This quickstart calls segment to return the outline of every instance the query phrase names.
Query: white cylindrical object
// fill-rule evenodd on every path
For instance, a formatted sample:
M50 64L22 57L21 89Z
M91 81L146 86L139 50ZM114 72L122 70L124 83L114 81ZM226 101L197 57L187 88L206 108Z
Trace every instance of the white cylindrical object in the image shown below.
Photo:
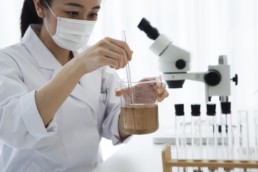
M217 158L217 151L218 153L217 144L217 134L215 133L217 129L216 126L217 126L216 117L217 116L206 116L206 128L205 132L209 134L207 134L206 142L207 150L206 152L208 161L209 160L216 160Z
M180 154L177 154L178 159L184 159L188 158L186 156L186 142L185 125L185 117L184 115L182 116L177 116L175 117L176 137L176 142L177 152Z
M190 70L190 64L189 66L190 60L190 53L181 48L178 47L174 45L172 45L172 43L166 36L161 34L154 42L150 47L150 50L156 55L160 57L158 60L159 64L159 70L164 73L184 72L186 72ZM176 65L178 61L185 63L185 66L180 63L183 66L178 66Z
M234 158L233 145L233 135L232 122L232 118L231 114L227 114L226 116L227 120L227 136L226 134L227 138L226 137L227 141L227 151L228 155L227 157L230 161L231 160Z
M191 119L192 125L192 129L191 133L192 132L191 140L192 144L191 142L192 150L192 155L193 159L201 160L202 158L202 150L201 152L202 148L201 127L201 117L199 116L192 116Z
M150 49L155 55L160 56L171 43L171 41L164 35L160 34L160 35L150 47Z
M240 146L239 150L240 156L239 154L240 160L250 160L250 157L248 153L250 151L248 151L250 147L249 141L249 137L248 120L248 111L244 110L238 112L239 117L240 133Z

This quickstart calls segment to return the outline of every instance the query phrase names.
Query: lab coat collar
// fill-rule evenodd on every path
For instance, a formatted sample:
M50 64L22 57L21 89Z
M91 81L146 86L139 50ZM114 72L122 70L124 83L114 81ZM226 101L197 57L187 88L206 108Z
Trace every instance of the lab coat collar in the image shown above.
M39 25L34 24L29 26L25 34L22 39L22 40L25 45L37 62L40 67L46 69L50 69L55 70L61 68L61 64L58 62L54 56L43 43L39 38L37 34L37 32L39 32L40 25Z
M54 77L62 67L60 63L58 62L54 56L42 42L36 34L39 29L40 25L30 25L22 39L23 42L28 50L32 55L35 59L39 66L44 69L51 70L52 70L52 77L47 79L50 79ZM84 83L83 84L77 84L73 91L71 92L71 96L72 96L86 103L90 106L93 111L96 110L96 102L95 105L93 99L97 99L98 89L94 88L96 83L98 81L100 86L101 82L96 80L101 77L99 75L100 71L97 70L88 75L81 78L80 83Z

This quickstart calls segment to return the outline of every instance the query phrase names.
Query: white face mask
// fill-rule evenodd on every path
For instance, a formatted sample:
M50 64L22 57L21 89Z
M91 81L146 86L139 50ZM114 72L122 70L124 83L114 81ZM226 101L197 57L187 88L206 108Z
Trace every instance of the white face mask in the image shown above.
M80 20L72 19L57 17L47 3L48 8L57 19L57 23L56 32L54 35L51 34L46 24L45 25L49 33L52 37L55 43L59 46L65 49L73 51L76 51L82 48L85 48L87 43L94 28L96 21Z

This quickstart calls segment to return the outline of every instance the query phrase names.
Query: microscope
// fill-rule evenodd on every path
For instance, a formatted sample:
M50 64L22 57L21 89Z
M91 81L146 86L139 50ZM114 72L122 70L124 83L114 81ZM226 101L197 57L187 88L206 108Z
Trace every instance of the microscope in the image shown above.
M213 96L219 96L221 102L228 102L228 97L231 93L230 84L230 80L232 80L237 86L238 82L238 76L236 75L231 79L230 76L230 66L228 65L227 56L223 55L219 56L218 65L212 65L208 66L208 71L204 72L190 73L190 53L185 50L173 45L171 41L164 35L159 33L159 32L156 28L152 27L150 23L147 19L143 18L140 22L138 26L139 29L145 32L148 37L155 42L150 46L150 50L156 55L160 57L158 60L159 64L159 70L164 74L162 74L169 88L182 88L185 80L190 80L203 82L205 84L205 88L206 102L209 102Z
M231 114L231 105L228 97L231 95L230 82L232 80L237 86L238 82L238 75L235 75L232 79L230 77L230 66L228 63L227 56L223 55L219 56L218 65L209 65L207 71L203 72L190 72L190 53L187 51L172 44L172 43L164 34L160 34L158 30L150 24L148 20L143 17L138 26L141 31L145 32L148 37L154 41L150 48L150 49L155 55L159 56L158 62L159 64L159 69L162 73L162 77L166 82L169 88L182 88L184 84L185 80L189 80L203 82L205 85L205 98L207 105L207 110L210 114L214 114L216 112L210 112L215 110L213 106L208 106L208 104L211 100L213 96L218 96L221 103L221 110L222 114ZM193 114L198 114L200 107L192 109ZM176 114L182 114L182 111L176 108Z

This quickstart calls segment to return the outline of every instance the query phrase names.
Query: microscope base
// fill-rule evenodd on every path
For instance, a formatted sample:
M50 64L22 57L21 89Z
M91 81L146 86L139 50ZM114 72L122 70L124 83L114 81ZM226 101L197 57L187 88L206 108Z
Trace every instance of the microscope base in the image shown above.
M176 138L177 140L176 134L174 134L172 130L164 130L162 131L158 131L155 133L154 134L153 139L153 143L156 144L166 144L175 145L176 143ZM197 143L201 141L202 144L205 145L207 144L207 139L209 144L213 144L215 140L213 137L208 135L201 137L201 140L199 137L194 138L194 139L192 138L190 133L187 133L185 137L182 137L182 136L178 138L179 142L180 145L181 143L186 141L186 144L191 145L191 144L193 140ZM227 144L228 142L226 137L222 137L220 134L217 138L217 144L220 145Z

